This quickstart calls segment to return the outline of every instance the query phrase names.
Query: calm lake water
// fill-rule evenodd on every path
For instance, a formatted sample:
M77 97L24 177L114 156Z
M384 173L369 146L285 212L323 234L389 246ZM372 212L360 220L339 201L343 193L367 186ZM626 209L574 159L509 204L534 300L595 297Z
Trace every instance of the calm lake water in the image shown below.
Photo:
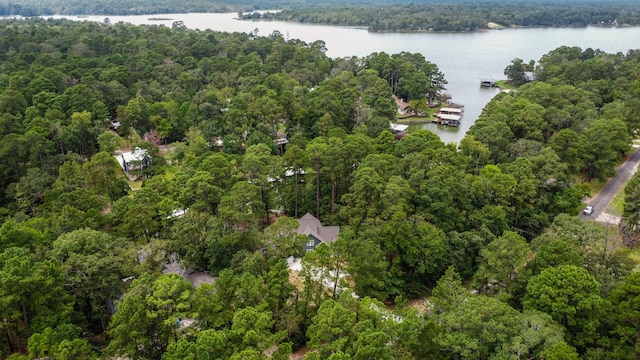
M574 46L597 49L612 53L623 52L640 48L640 28L609 28L591 27L574 29L568 28L512 29L472 33L369 33L366 29L349 27L328 26L270 21L238 21L235 14L201 14L174 14L127 16L108 16L112 23L123 21L133 24L153 24L171 26L174 21L182 21L186 27L193 29L248 33L258 28L258 34L265 36L278 31L288 38L296 38L309 43L320 39L326 43L328 56L333 58L357 56L362 57L375 52L398 53L404 51L423 54L427 60L437 65L448 81L447 90L453 97L451 101L465 105L465 111L460 128L449 128L430 123L412 124L410 129L425 128L437 133L444 142L459 142L476 119L487 102L496 94L498 90L479 88L481 78L504 79L503 70L515 58L521 58L526 62L539 60L541 56L560 46ZM103 21L105 16L71 17L66 18L80 20ZM159 17L166 20L152 20Z

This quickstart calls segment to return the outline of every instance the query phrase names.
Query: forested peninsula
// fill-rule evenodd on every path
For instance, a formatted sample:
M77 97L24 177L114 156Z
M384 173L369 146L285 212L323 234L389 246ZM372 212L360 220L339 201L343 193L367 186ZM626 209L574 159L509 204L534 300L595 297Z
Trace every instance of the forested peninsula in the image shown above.
M640 274L629 250L619 241L618 228L578 218L591 179L605 180L631 150L631 141L640 125L640 50L614 54L571 47L553 49L532 65L536 80L495 97L460 144L446 144L428 130L396 135L388 131L398 112L394 94L416 109L438 105L446 82L436 65L417 53L374 53L362 58L328 58L322 41L307 43L275 33L265 36L170 27L38 19L0 20L0 357L12 359L289 359L292 352L305 359L635 359L640 342ZM626 197L622 231L633 246L640 223L639 178L632 179Z

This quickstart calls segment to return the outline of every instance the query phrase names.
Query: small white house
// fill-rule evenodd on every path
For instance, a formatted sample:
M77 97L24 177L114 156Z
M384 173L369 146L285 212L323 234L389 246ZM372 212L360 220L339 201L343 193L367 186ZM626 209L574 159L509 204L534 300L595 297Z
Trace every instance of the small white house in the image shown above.
M136 147L131 151L127 152L123 152L115 157L126 174L130 175L131 171L140 170L150 165L151 163L151 158L148 154L146 150Z

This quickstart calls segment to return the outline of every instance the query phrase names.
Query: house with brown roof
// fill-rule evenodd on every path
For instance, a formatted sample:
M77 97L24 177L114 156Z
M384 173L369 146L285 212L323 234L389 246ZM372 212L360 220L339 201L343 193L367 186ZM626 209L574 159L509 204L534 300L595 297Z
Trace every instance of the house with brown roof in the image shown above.
M398 97L397 97L394 93L393 98L397 105L397 110L398 114L403 115L407 113L407 110L409 106L409 104L404 101L405 100Z
M298 219L299 225L297 233L308 237L308 241L304 245L304 250L309 251L313 250L323 242L328 245L337 239L340 230L340 226L323 226L321 222L315 217L309 213L306 213L302 218Z

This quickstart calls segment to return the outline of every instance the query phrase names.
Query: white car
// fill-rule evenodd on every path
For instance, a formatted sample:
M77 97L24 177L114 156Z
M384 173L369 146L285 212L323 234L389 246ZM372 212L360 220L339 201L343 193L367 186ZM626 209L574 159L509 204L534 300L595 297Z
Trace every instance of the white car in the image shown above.
M592 214L594 209L593 206L589 205L583 210L583 214L588 216Z

